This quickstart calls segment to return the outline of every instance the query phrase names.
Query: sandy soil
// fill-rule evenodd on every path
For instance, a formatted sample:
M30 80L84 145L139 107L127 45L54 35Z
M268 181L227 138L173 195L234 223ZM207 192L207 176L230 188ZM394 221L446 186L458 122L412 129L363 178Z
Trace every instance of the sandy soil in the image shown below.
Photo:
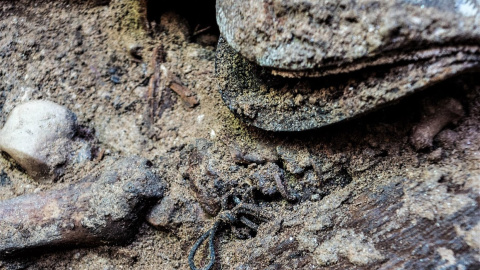
M270 217L269 221L261 222L257 233L244 226L225 226L216 237L217 269L433 269L480 268L479 220L480 214L480 132L480 85L477 74L464 75L450 80L383 110L352 121L314 131L298 133L271 133L247 126L233 116L221 100L215 79L215 40L218 34L214 24L214 0L201 7L186 1L165 8L150 4L142 9L139 1L98 1L0 1L0 127L4 124L9 112L17 105L28 100L45 99L64 105L76 114L81 125L93 132L98 153L108 156L142 156L152 161L159 176L169 185L165 197L154 209L149 218L157 223L157 229L145 222L132 242L126 245L68 249L62 251L1 260L0 269L188 269L187 255L195 241L212 226L216 216L231 207L229 194L237 195ZM88 166L72 165L57 183L37 184L6 154L0 157L0 200L59 187L78 180L99 161L93 159ZM448 126L436 136L432 147L416 152L409 141L413 127L428 115L428 109L442 99L452 97L461 102L466 113L462 120ZM180 83L196 95L199 104L194 106L166 85L166 78L160 76L159 87L148 89L161 64ZM197 256L196 264L207 263L203 246ZM281 176L281 184L273 181L275 172ZM194 33L209 26L208 31Z

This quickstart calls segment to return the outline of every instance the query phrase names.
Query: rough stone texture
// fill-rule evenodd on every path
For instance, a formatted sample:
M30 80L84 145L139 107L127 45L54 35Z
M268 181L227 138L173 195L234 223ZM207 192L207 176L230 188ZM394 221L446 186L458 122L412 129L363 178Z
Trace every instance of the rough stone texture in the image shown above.
M429 58L438 51L450 54L462 46L475 45L478 49L478 41L480 37L480 2L476 0L421 0L417 1L409 0L384 1L366 0L343 1L315 0L272 0L268 1L248 0L244 1L228 0L217 0L217 21L222 35L233 48L249 60L257 63L262 66L290 70L298 70L319 69L319 72L329 74L356 70L369 66L394 63L408 59L420 59Z
M70 153L72 146L72 138L76 131L77 126L75 114L66 108L51 101L39 100L24 103L13 109L0 133L0 149L8 154L36 180L41 181L47 181L58 177L60 171L57 169L66 162Z
M130 239L134 236L140 220L150 205L163 196L164 184L150 169L151 163L143 158L130 157L115 161L109 160L99 165L97 169L78 182L63 189L29 194L0 202L0 256L8 256L33 250L37 251L68 246L89 246L107 244L120 244Z
M402 98L455 75L480 68L480 47L474 47L468 52L454 51L441 57L442 49L438 49L430 58L412 61L407 59L399 65L386 65L379 68L368 68L347 74L338 74L315 78L286 78L272 74L270 70L254 64L233 50L224 40L220 39L217 49L216 64L216 72L222 97L230 110L247 123L266 130L277 131L299 131L313 129L356 117L385 106Z
M312 129L355 117L383 106L447 78L480 67L480 61L480 8L480 1L376 1L368 0L346 1L312 1L274 0L265 2L252 0L246 1L217 0L217 20L224 39L219 41L216 68L222 96L228 107L246 122L260 128L275 131L298 131Z

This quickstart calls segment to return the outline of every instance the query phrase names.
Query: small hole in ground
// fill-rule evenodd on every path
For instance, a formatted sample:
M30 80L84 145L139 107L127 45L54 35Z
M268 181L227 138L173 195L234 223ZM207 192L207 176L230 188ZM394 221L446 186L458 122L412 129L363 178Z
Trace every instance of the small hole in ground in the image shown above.
M206 1L190 0L164 1L152 0L147 0L147 20L151 23L158 25L161 23L162 17L169 13L173 13L177 14L186 21L188 25L189 39L191 42L195 42L205 46L215 46L218 40L219 34L219 30L216 21L215 0L204 0Z

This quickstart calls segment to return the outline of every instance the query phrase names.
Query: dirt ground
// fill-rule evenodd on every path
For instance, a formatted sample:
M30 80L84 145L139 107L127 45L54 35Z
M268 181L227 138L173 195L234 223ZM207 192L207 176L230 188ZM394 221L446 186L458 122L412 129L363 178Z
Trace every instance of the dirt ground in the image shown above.
M480 83L477 73L458 76L382 110L358 119L313 131L297 133L273 133L247 126L234 116L222 102L215 79L215 47L218 34L215 24L214 0L200 4L186 0L164 6L147 1L24 1L0 1L0 127L4 124L10 111L21 102L39 99L51 100L72 110L87 133L95 137L95 154L89 164L73 164L56 183L40 184L34 181L5 153L0 158L0 200L61 187L78 180L97 164L101 156L141 156L151 160L158 174L168 185L165 197L154 208L148 218L156 227L145 222L129 244L66 249L29 256L1 259L0 269L189 269L187 256L196 240L212 226L215 218L229 206L230 194L237 195L269 217L267 221L254 220L260 225L257 232L243 226L227 226L219 231L215 244L217 260L214 269L480 269ZM462 104L466 115L436 135L431 147L416 152L410 141L413 127L429 118L430 109L441 100L453 98ZM198 105L159 82L160 87L148 88L161 64L178 82L196 95ZM201 247L196 257L197 266L207 264L206 247ZM273 174L281 175L281 183L275 182Z

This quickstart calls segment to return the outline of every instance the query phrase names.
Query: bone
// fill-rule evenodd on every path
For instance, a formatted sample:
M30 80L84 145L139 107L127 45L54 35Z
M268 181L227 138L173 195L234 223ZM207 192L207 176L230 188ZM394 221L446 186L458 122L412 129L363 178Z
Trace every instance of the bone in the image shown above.
M42 251L54 248L74 246L91 246L109 244L121 244L130 240L135 234L139 224L151 204L163 197L164 184L152 171L147 160L136 157L128 157L116 161L108 160L101 163L98 169L81 180L62 189L26 195L0 202L0 253L0 257L16 256L21 255L28 251Z
M424 109L430 112L414 127L410 138L410 142L417 151L423 149L433 146L432 145L433 138L446 126L450 124L455 123L462 117L464 116L464 110L462 104L457 100L453 98L446 98L441 100L433 107L428 107Z

